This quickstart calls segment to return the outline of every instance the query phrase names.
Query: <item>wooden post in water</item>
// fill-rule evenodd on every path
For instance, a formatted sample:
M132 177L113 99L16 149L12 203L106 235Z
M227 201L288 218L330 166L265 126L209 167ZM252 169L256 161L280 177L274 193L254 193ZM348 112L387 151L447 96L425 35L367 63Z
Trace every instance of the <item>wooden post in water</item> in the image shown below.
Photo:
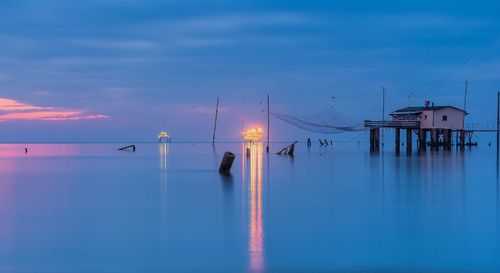
M500 92L497 92L497 120L496 137L496 148L497 158L498 160L500 149L500 145L499 141L500 133Z
M400 153L400 145L401 147L400 140L400 128L395 128L395 151L396 155L399 155Z
M374 151L374 128L371 128L370 131L370 151Z
M451 147L453 143L453 131L452 129L448 129L449 133L448 139L449 138L448 142L450 147L450 151L451 149Z
M270 134L270 105L269 94L267 94L267 141L266 152L269 153Z
M443 145L445 151L447 147L447 143L448 135L447 129L443 129L442 131L443 137Z
M465 130L461 129L463 130L460 130L460 147L462 150L465 146Z
M219 168L219 173L226 175L229 175L230 173L231 168L235 159L235 155L233 153L229 152L225 152Z
M213 146L215 142L216 131L217 125L218 114L219 102L219 98L217 98L217 102L216 106L215 117L213 133L212 144Z
M439 142L439 137L438 130L436 129L431 129L431 148L434 149L439 146L438 140Z
M406 128L406 146L407 154L411 154L412 152L412 129L408 128L407 130Z
M445 150L449 150L451 147L451 130L449 129L444 129L443 132L444 148Z
M379 150L380 140L379 135L380 137L380 129L378 128L371 128L370 131L370 150L373 151L377 151Z
M427 141L427 131L424 129L420 129L418 132L418 149L421 151L425 151L425 144Z
M385 87L382 87L382 121L384 124L385 120ZM380 128L381 132L382 147L383 146L384 146L384 127Z
M419 150L424 151L426 150L427 134L427 130L425 129L420 129L419 134Z

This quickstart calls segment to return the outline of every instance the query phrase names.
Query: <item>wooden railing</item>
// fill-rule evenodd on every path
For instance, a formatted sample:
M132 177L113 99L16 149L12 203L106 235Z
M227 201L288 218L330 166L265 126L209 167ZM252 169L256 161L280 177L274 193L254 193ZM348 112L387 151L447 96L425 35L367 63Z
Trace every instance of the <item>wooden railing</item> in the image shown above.
M364 123L364 127L371 128L399 128L416 129L420 128L420 121L413 120L385 121L377 121L365 120Z
M485 132L491 132L496 131L496 124L473 124L469 123L464 125L464 130L468 131Z

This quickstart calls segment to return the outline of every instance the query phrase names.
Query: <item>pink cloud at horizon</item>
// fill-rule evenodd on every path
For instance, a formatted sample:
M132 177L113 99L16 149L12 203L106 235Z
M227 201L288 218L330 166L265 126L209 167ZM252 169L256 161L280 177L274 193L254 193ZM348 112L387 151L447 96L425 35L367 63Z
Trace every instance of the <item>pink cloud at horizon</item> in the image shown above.
M0 98L0 121L17 120L33 120L56 121L81 120L96 119L106 119L110 117L108 116L100 114L86 115L86 111L78 110L71 110L59 108L38 106L19 102L17 100L5 98Z
M0 111L16 111L37 110L45 110L54 109L51 107L43 107L31 105L29 104L21 103L16 100L5 98L0 98Z

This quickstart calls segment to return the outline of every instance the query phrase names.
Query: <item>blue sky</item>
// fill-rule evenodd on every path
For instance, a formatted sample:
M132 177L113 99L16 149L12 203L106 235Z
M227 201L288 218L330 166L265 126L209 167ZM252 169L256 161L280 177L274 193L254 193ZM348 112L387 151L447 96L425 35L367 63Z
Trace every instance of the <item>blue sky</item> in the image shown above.
M273 111L300 115L322 110L331 106L331 97L335 95L335 106L338 110L359 120L380 116L381 86L387 87L387 109L420 104L425 98L440 104L463 105L464 80L469 80L468 123L493 123L496 111L496 92L500 90L499 59L500 4L496 1L381 1L78 1L3 1L0 6L0 98L11 99L23 104L74 114L68 120L40 119L0 119L0 141L152 141L159 130L169 130L176 140L210 140L215 99L221 96L220 140L237 140L244 120L246 126L263 123L266 119L262 111L266 94L270 93ZM272 134L277 141L309 134L274 119ZM12 114L5 107L0 114Z

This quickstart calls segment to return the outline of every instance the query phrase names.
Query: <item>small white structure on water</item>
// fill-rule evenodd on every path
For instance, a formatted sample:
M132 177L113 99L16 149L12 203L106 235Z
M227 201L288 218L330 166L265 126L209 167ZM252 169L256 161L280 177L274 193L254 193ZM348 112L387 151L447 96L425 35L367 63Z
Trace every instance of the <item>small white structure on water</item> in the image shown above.
M419 121L419 125L420 129L439 129L464 130L464 120L467 112L461 109L451 106L437 106L431 105L429 101L425 101L423 107L406 107L390 113L393 121Z
M158 137L158 141L161 142L171 142L171 140L170 136L167 131L163 131L159 133Z

